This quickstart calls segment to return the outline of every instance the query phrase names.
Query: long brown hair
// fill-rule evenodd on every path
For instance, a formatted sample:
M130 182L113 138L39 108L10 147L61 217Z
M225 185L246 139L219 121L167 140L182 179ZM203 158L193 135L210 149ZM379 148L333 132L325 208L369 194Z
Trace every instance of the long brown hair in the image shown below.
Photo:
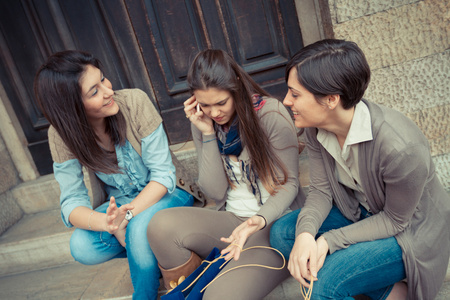
M65 144L82 165L95 172L112 173L120 172L115 154L101 148L97 142L98 138L88 120L86 114L82 98L80 79L89 64L101 70L99 61L89 53L72 50L68 50L52 54L38 71L34 81L34 91L37 102L45 117L56 130ZM125 144L126 124L124 116L119 110L118 114L105 118L106 124L106 132L114 143L121 145Z
M273 195L279 187L287 181L287 172L285 167L277 155L273 151L265 131L262 127L259 119L254 109L252 95L256 93L262 96L269 96L269 94L263 89L234 61L230 55L222 50L214 49L209 49L201 52L196 56L189 70L187 80L191 91L213 88L230 92L233 98L239 125L239 132L243 145L247 147L252 163L259 178L268 192ZM280 173L284 175L284 179L280 180Z

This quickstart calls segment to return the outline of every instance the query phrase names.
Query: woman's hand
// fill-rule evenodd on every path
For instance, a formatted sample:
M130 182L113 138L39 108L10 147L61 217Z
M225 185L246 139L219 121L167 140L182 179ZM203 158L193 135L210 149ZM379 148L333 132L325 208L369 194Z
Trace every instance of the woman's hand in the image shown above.
M184 102L184 110L187 118L205 135L214 134L214 129L213 122L200 108L198 112L197 109L198 103L194 95Z
M261 229L265 226L265 219L260 216L252 216L233 230L232 234L227 238L222 237L221 241L232 244L226 248L221 251L222 255L228 254L225 256L225 260L233 259L238 260L244 245L249 237L253 234Z
M111 234L115 234L119 227L122 223L125 217L127 210L131 210L135 207L133 205L129 204L122 205L119 209L116 204L115 199L116 198L112 197L110 199L109 205L106 212L106 231L110 233Z
M318 250L317 251L317 272L321 269L323 265L325 260L328 253L329 248L328 244L326 240L323 236L320 236L316 241Z
M114 234L114 235L121 245L124 247L126 246L125 239L126 230L128 223L128 221L124 219L120 225L118 229Z
M315 238L309 233L305 232L298 235L296 239L292 250L290 256L288 264L288 269L293 277L305 287L309 288L309 283L305 280L317 280L317 273L322 266L328 250L328 244L324 238L320 239L316 242ZM325 254L323 252L326 247Z

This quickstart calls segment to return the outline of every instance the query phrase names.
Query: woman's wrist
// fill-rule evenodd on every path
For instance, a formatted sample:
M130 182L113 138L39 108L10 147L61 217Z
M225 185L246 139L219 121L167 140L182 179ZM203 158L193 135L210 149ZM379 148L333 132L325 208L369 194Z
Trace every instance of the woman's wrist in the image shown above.
M263 226L258 230L260 230L264 229L267 225L267 221L265 217L259 214L254 215L262 219Z
M204 131L202 131L202 135L206 137L209 137L214 136L215 138L215 132L214 128L209 129Z
M101 213L100 219L101 218L102 218L102 222L101 223L103 228L102 231L104 231L109 232L108 227L108 223L107 214L105 213Z

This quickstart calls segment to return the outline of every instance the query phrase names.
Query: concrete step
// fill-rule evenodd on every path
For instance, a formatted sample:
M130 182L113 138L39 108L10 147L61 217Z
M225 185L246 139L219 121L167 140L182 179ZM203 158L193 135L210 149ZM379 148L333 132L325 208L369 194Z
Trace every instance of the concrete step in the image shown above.
M85 266L75 262L63 266L8 276L0 277L0 299L44 299L48 300L55 299L80 299L84 300L105 299L115 300L132 298L133 289L130 277L127 259L115 259L102 264L93 266ZM289 278L270 293L264 300L297 299L302 299L298 284L293 278ZM166 290L160 290L159 295L165 294Z
M70 263L74 261L70 253L69 242L73 229L66 228L62 222L60 215L60 210L56 209L32 214L25 215L19 222L5 232L0 238L0 276L8 275L49 268Z
M133 292L129 271L127 259L115 259L99 265L91 266L82 265L75 262L65 265L53 268L23 273L23 274L0 277L0 299L74 299L130 299Z
M35 180L22 183L12 189L12 193L14 198L25 214L33 214L45 211L57 209L59 208L59 201L60 191L59 186L52 173L48 175L42 176Z
M18 300L21 299L43 299L47 300L58 299L69 299L94 300L98 299L119 300L131 299L133 291L129 272L127 259L115 259L102 264L93 266L85 266L75 262L63 266L13 275L0 277L0 299ZM299 283L290 277L271 292L264 300L303 299L301 295ZM450 281L445 281L438 295L434 300L445 300L450 299ZM161 295L166 292L161 290L159 294Z

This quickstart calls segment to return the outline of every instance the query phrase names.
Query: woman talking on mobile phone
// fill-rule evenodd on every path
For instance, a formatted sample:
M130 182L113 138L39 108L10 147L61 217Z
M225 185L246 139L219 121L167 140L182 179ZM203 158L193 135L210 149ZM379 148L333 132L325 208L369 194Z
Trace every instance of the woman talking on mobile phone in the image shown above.
M275 252L262 249L252 250L252 254L240 256L241 249L251 246L269 246L269 233L272 222L292 208L300 207L304 197L298 178L298 141L292 120L284 106L256 84L250 76L223 50L205 50L197 55L188 72L188 84L194 95L184 102L186 116L191 122L192 133L198 156L199 172L198 184L203 192L216 203L216 210L201 208L190 208L170 209L157 213L150 223L148 233L150 243L160 265L166 286L181 275L188 276L215 247L220 248L227 259L234 258L222 271L244 264L255 263L278 267L282 266L282 257ZM220 278L205 290L204 299L261 299L289 275L287 270L273 270L249 267L238 269Z

